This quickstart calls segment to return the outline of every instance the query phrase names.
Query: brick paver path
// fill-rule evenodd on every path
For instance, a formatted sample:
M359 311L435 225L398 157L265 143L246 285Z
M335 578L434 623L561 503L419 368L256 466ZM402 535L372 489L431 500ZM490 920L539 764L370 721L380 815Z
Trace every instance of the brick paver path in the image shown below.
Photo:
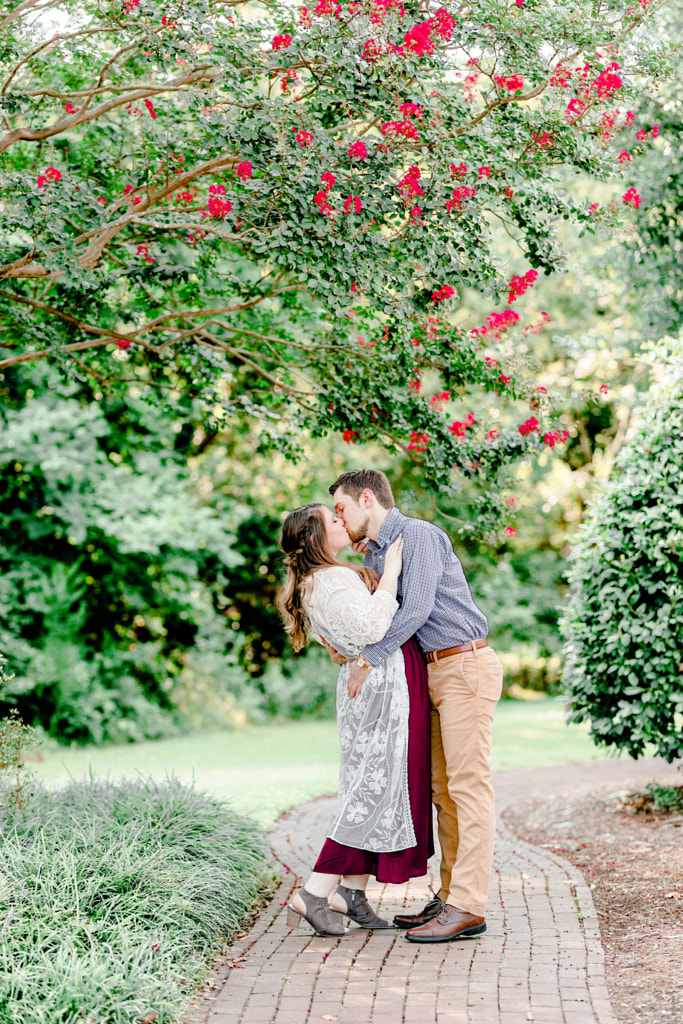
M291 933L286 926L286 903L294 887L303 883L316 859L336 804L330 796L293 809L273 826L270 839L284 877L274 899L249 934L230 948L229 958L218 966L212 986L197 1002L185 1024L363 1024L583 1024L615 1024L605 982L599 926L590 891L581 873L561 857L516 839L499 820L486 934L478 939L430 945L409 943L401 931L365 931L354 926L340 939L316 937L305 922ZM512 804L579 787L641 785L655 777L680 782L674 770L662 762L607 761L501 773L495 777L498 814ZM401 886L372 883L367 893L380 914L388 918L405 908L420 908L429 894L425 878ZM437 858L430 863L432 885L437 877Z

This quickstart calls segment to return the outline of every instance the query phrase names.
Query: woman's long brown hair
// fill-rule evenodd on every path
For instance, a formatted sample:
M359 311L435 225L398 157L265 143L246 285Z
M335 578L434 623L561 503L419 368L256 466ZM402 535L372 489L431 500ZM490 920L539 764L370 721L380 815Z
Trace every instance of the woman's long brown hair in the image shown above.
M285 554L288 568L286 578L278 598L278 606L284 621L285 629L290 638L295 651L301 650L308 642L311 625L302 602L302 589L317 570L327 567L340 566L350 568L359 575L372 594L376 588L378 580L373 570L344 565L329 549L324 518L321 513L322 504L316 503L296 509L288 515L283 525L280 540L280 546Z

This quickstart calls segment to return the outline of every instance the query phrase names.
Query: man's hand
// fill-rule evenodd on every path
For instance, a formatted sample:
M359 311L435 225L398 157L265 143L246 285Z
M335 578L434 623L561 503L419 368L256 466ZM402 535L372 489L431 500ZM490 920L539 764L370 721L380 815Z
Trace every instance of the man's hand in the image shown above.
M360 694L362 686L373 666L362 668L354 661L351 665L349 675L347 682L347 692L350 699L353 699Z
M324 637L320 638L328 653L331 659L335 664L342 665L346 663L347 659L329 644Z

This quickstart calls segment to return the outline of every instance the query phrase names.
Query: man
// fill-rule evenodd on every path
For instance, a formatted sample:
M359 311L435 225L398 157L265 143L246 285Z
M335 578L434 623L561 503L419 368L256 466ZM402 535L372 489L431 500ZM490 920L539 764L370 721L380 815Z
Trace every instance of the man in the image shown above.
M494 710L502 692L502 664L487 643L488 621L474 602L461 564L446 533L427 521L405 516L396 508L387 476L373 469L343 473L330 488L336 513L342 518L356 549L366 551L364 563L382 575L385 550L400 534L403 538L403 568L397 589L402 603L386 636L378 643L367 647L350 667L349 696L356 696L372 667L389 656L415 634L427 658L431 705L432 798L437 810L439 839L441 848L440 891L419 914L395 916L394 924L407 928L407 939L418 942L442 942L476 935L486 931L485 908L489 887L495 830L494 800L490 774L491 739Z

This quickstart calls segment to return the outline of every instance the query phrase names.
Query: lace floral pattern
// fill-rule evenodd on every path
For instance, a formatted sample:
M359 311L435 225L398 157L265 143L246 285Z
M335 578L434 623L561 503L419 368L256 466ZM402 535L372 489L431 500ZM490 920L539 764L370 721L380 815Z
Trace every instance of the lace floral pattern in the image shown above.
M348 665L341 666L337 686L337 717L340 745L339 810L328 834L331 839L348 846L378 852L392 852L416 846L409 798L407 774L409 699L403 654L400 649L369 673L357 698L350 700L347 694ZM355 658L364 647L381 639L389 627L398 606L396 600L382 590L371 595L356 573L342 566L317 571L310 593L304 600L313 631L350 659Z

